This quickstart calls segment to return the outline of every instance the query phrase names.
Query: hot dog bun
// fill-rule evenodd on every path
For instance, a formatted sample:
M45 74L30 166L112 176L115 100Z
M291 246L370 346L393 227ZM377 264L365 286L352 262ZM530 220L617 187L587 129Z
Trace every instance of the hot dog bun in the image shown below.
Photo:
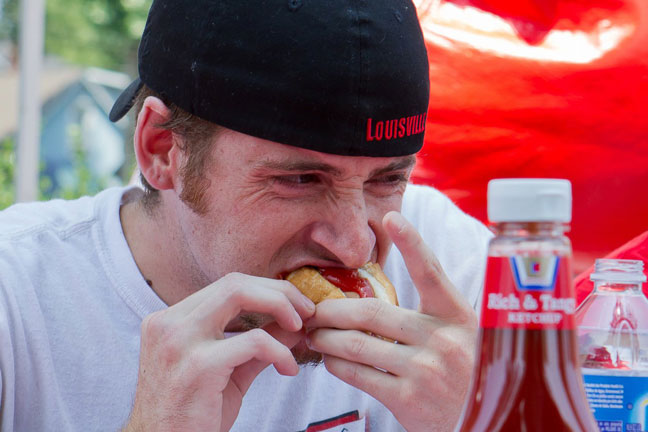
M383 272L379 264L370 262L366 264L361 268L359 270L360 275L366 279L368 279L374 290L375 297L387 302L398 306L398 300L395 288L391 282ZM367 275L364 274L366 271Z
M350 285L354 285L354 280L358 278L362 280L359 284L365 286L360 294L354 293L353 297L376 297L394 305L398 305L396 292L392 284L384 274L377 263L367 263L359 269L326 269L311 267L302 267L283 277L294 285L306 296L316 304L328 299L342 299L348 297L342 289L330 282L323 274L331 279L331 273L339 279L345 279L347 286L343 288L348 290ZM291 350L300 364L316 364L322 361L322 355L303 346L298 345ZM378 335L373 335L388 342L393 342L392 340ZM370 285L371 289L367 290L363 281Z
M337 287L323 277L316 268L310 267L303 267L290 273L286 278L290 282L294 285L307 297L316 304L324 300L329 299L344 298L346 297L341 289Z
M327 270L310 267L302 267L290 273L286 278L289 281L316 304L324 300L329 299L343 298L347 297L342 288L335 285L326 278ZM375 297L392 304L398 305L398 301L395 288L383 272L379 264L370 262L356 270L350 270L336 269L336 273L343 276L346 279L360 279L366 281L372 290L362 290L359 297Z

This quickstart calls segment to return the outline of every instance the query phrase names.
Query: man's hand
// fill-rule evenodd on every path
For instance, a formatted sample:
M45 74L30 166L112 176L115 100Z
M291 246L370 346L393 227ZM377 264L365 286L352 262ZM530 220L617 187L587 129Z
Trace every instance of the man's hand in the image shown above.
M471 306L454 287L443 271L437 259L424 243L414 227L395 211L384 216L383 225L402 254L412 279L420 295L419 311L406 310L376 299L354 299L322 302L318 305L316 315L305 324L310 328L318 328L309 333L308 342L311 348L324 354L325 365L330 372L344 381L368 393L382 402L408 431L452 431L461 411L473 369L477 324L477 318ZM398 341L393 343L366 334L363 330Z
M137 431L195 430L228 431L236 419L244 395L254 379L264 368L271 364L283 375L297 375L298 367L289 349L303 337L301 321L313 315L314 305L289 282L255 277L239 274L230 274L166 310L149 315L143 322L138 382L133 410L126 430ZM263 314L272 317L275 321L261 329L250 330L225 339L225 326L242 312Z

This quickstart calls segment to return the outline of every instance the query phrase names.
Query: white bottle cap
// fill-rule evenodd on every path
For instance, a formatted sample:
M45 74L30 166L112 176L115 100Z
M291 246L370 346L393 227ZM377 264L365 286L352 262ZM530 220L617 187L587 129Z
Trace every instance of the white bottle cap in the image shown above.
M490 181L488 185L488 219L492 222L541 222L545 221L564 222L571 222L571 184L568 180L558 179L512 178L510 179L495 179Z
M595 271L590 276L590 280L595 281L606 281L612 283L639 283L646 282L647 278L643 271L644 263L640 260L618 259L596 259L595 264Z

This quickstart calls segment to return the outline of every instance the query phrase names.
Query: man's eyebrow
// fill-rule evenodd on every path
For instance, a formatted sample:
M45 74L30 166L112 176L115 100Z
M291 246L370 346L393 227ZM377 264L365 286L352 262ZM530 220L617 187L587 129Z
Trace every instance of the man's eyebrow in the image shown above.
M260 164L260 167L263 168L281 171L296 172L318 171L328 173L334 175L340 175L341 171L333 166L325 163L310 161L265 161Z
M395 161L384 167L375 170L371 172L370 177L376 177L386 173L408 169L412 168L416 162L416 158L413 154L411 156L401 159Z

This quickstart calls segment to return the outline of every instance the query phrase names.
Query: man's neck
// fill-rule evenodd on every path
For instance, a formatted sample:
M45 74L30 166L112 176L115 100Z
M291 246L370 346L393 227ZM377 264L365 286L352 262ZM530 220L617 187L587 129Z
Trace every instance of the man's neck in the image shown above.
M190 276L192 272L188 270L182 263L187 258L180 255L176 237L174 241L173 230L173 224L168 223L165 214L158 209L154 209L153 213L147 212L140 201L133 201L120 206L120 219L125 238L140 272L142 276L153 290L166 304L170 306L182 300L201 287L194 287Z

